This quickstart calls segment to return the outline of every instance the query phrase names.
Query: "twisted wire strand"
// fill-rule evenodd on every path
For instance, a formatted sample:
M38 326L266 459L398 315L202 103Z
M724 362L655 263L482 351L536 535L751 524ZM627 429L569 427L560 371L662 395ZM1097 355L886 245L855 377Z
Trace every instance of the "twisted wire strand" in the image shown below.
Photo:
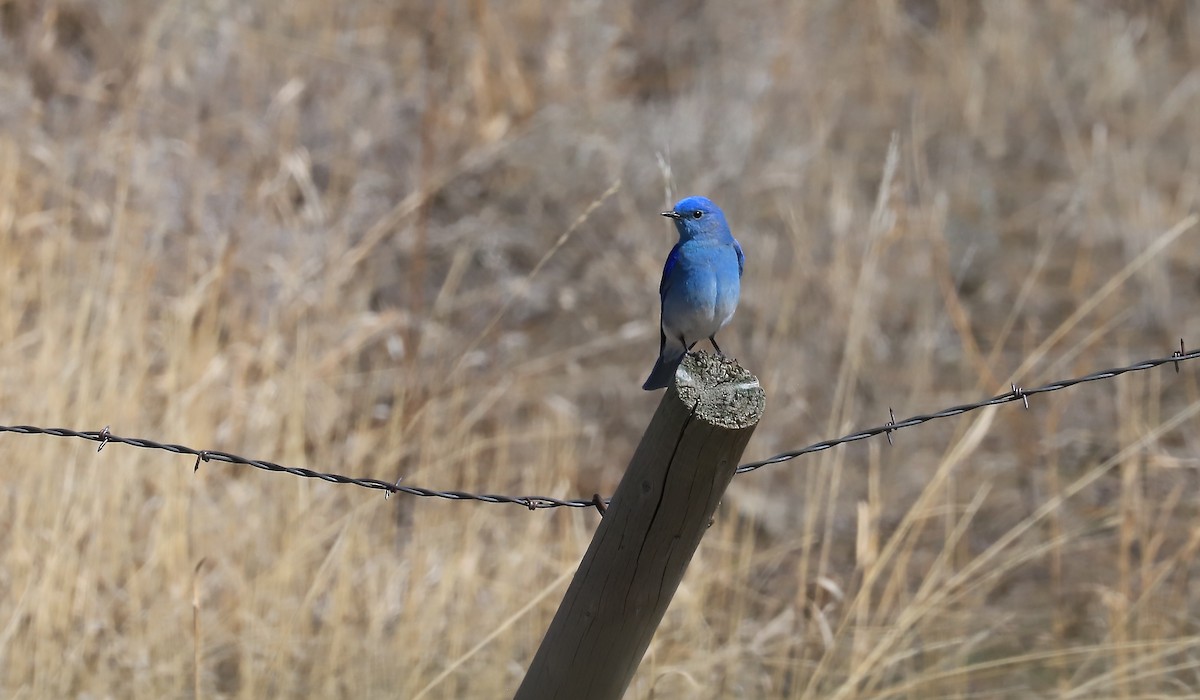
M609 501L596 495L589 499L563 499L546 496L517 496L448 490L438 490L372 478L359 478L298 467L290 467L268 461L252 459L217 450L200 450L180 444L158 442L150 439L125 437L111 433L108 427L98 431L81 431L65 428L49 428L25 425L0 426L0 432L77 438L100 443L97 452L112 442L143 449L159 450L196 457L194 471L203 462L222 462L275 472L382 491L389 497L393 493L448 500L520 505L531 510L565 507L603 509ZM795 459L803 455L823 451L844 444L886 434L889 441L895 431L932 421L960 415L986 407L1020 401L1027 407L1030 396L1058 391L1083 383L1107 380L1124 374L1144 371L1174 362L1178 373L1179 363L1200 358L1200 350L1185 352L1182 341L1179 349L1168 357L1145 360L1127 366L1103 370L1078 377L1055 381L1028 389L1013 385L1011 391L985 399L899 420L893 418L884 424L781 453L765 459L740 465L734 473L741 474Z
M930 413L918 415L897 421L894 418L884 425L863 430L837 438L819 442L794 450L781 453L765 459L740 465L734 472L738 474L754 471L762 467L791 460L803 455L823 451L836 446L869 438L886 433L890 442L892 433L903 428L911 427L935 420L956 416L990 406L1020 401L1028 408L1028 396L1054 392L1080 384L1110 379L1123 374L1148 370L1165 364L1182 362L1200 357L1200 351L1185 352L1181 350L1169 357L1146 360L1127 366L1098 371L1079 377L1055 381L1033 388L1025 389L1014 384L1010 392L972 403L954 406Z

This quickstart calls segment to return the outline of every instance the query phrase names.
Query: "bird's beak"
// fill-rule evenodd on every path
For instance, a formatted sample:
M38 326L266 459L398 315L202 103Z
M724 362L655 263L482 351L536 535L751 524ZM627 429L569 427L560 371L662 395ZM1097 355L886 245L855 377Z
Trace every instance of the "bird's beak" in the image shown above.
M682 217L679 213L672 211L668 211L664 212L660 212L662 216L674 219L679 219Z

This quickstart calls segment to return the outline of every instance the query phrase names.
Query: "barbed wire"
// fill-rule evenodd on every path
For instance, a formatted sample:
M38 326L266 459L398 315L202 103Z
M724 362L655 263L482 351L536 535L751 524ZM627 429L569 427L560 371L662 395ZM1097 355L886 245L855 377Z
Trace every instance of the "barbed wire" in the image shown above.
M823 451L836 446L869 438L881 434L886 434L890 445L892 433L902 428L911 427L935 420L959 415L986 407L1019 401L1028 409L1030 396L1058 391L1079 384L1110 379L1123 374L1148 370L1165 364L1174 363L1178 373L1178 363L1200 357L1200 351L1185 352L1182 339L1180 349L1168 357L1145 360L1128 366L1104 370L1074 378L1055 381L1030 389L1025 389L1015 384L1011 384L1011 391L978 402L954 406L930 413L910 417L899 421L895 420L894 412L890 409L891 419L884 425L859 431L841 437L812 444L796 450L785 452L763 460L740 465L734 473L739 474L753 471L762 467L791 460L803 455Z
M250 459L218 450L200 450L183 445L140 438L123 437L112 433L108 426L98 431L80 431L64 428L49 428L24 425L0 426L0 432L77 438L100 443L97 452L110 443L124 444L137 448L167 451L196 457L194 471L198 470L201 462L222 462L301 477L383 491L387 497L394 493L451 500L520 505L532 510L562 507L605 509L609 501L596 494L591 499L563 499L545 496L513 496L498 494L483 494L451 490L439 490L401 484L402 479L392 482L371 478L359 478L298 467L290 467L263 460ZM930 413L917 415L897 421L893 411L889 408L890 420L885 424L815 443L761 460L740 465L734 473L741 474L795 459L803 455L827 450L837 446L885 434L890 444L892 432L928 422L960 415L990 406L1020 401L1028 408L1030 396L1058 391L1080 384L1110 379L1124 374L1143 371L1173 363L1178 373L1179 363L1200 358L1200 350L1187 352L1181 339L1179 349L1167 357L1145 360L1127 366L1103 370L1078 377L1054 381L1027 390L1013 383L1009 392L971 403L954 406Z

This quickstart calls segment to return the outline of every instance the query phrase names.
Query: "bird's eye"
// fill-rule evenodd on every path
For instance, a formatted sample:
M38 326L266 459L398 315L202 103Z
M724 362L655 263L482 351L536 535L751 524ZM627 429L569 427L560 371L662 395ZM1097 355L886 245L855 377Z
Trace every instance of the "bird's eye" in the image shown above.
M702 218L703 214L704 213L700 210L695 210L692 214L692 215L694 219L698 219Z

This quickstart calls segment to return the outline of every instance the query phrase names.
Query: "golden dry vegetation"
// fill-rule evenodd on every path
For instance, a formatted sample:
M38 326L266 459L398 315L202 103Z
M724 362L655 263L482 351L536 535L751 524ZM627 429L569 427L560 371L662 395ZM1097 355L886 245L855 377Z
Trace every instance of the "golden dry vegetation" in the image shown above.
M6 0L0 13L0 423L99 429L438 489L580 497L611 492L659 398L638 389L657 350L657 278L674 233L656 213L682 194L707 193L724 206L748 255L742 305L722 345L762 379L768 409L745 457L757 458L898 417L1169 352L1182 337L1200 345L1200 73L1200 11L1193 2L891 0L839 2L239 2ZM736 479L629 691L635 698L1192 698L1200 684L1200 501L1197 367L1186 363L1088 385L917 428L798 459ZM598 519L597 512L418 499L215 463L122 446L0 433L0 695L12 698L314 697L495 698L514 691Z

